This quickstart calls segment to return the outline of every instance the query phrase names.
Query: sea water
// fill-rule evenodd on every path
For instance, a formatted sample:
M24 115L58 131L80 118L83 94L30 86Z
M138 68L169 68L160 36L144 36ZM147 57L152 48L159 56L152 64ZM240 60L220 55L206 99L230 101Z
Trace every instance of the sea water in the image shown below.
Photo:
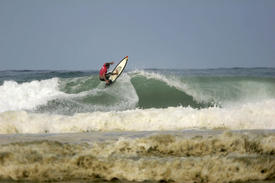
M34 71L30 70L16 71L0 71L0 181L5 182L20 181L35 182L40 181L63 182L175 182L187 183L268 182L275 182L275 68L233 68L225 69L182 70L154 69L125 71L112 87L105 87L103 82L98 81L98 71Z

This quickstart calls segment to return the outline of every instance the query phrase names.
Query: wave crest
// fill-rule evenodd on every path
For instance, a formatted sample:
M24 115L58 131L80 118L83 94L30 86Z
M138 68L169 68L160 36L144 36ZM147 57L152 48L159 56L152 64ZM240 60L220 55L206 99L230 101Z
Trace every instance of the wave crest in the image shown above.
M57 78L53 78L47 80L37 81L37 80L29 82L22 83L18 83L14 81L5 81L0 87L0 112L12 110L31 110L35 108L40 105L46 104L49 101L63 94L58 88L58 83L59 79Z

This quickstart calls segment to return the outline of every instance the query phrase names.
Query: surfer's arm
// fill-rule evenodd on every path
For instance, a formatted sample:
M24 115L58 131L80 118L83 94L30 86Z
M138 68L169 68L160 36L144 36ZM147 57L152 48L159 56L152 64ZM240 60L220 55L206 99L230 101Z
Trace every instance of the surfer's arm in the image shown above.
M107 62L104 64L109 64L110 65L114 64L113 60L112 62Z

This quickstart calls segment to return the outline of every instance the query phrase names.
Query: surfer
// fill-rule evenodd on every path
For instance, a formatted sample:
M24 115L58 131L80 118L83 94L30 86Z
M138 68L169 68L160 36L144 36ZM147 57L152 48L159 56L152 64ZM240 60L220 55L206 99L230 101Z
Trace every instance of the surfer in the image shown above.
M100 70L99 74L99 78L101 81L105 81L108 86L109 83L110 85L112 81L110 80L109 79L110 76L113 75L118 75L118 72L112 73L109 72L108 74L107 71L109 69L110 65L114 64L114 62L109 62L111 63L105 63L103 66Z

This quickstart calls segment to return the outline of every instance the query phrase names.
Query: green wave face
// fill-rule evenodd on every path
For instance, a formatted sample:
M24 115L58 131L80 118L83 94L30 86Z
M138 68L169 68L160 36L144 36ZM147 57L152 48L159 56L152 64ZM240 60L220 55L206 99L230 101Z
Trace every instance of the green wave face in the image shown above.
M197 92L197 95L201 96L200 100L206 101L210 102L211 101L217 105L226 106L224 105L235 103L241 103L257 101L266 99L275 98L275 78L265 78L243 77L193 77L191 78L182 78L182 81L188 85L191 88Z
M139 98L138 106L142 108L163 108L173 106L184 106L201 107L205 104L201 104L194 100L193 97L178 89L172 86L166 85L168 84L164 82L156 79L147 79L146 77L142 76L136 76L131 79L131 81L136 91Z

